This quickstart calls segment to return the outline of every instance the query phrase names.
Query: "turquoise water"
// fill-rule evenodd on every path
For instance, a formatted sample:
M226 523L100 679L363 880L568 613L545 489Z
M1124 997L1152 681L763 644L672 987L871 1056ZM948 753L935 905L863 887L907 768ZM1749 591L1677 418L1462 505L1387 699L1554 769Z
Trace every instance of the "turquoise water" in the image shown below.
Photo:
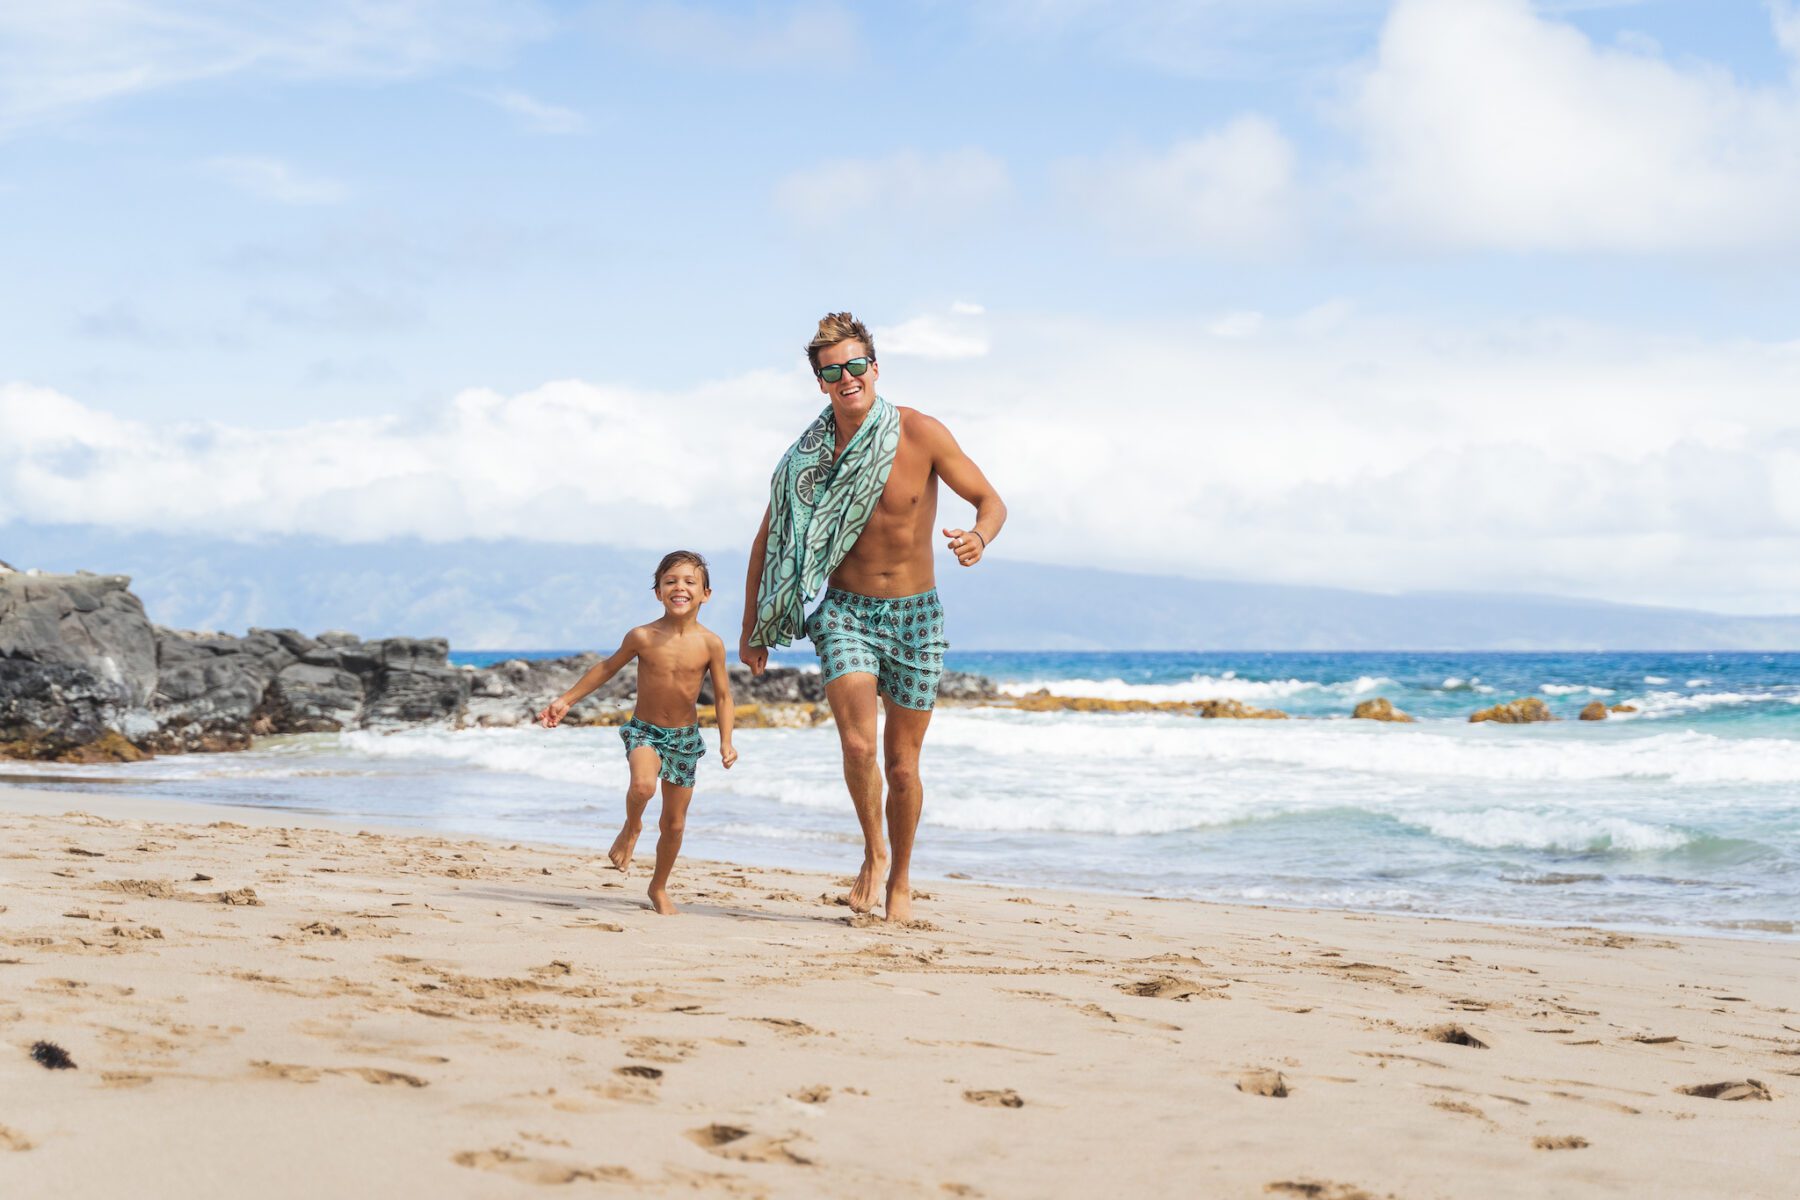
M956 872L991 881L1278 904L1793 937L1800 916L1800 655L1758 654L951 653L950 666L992 675L1012 691L1168 700L1232 697L1310 720L1208 721L1170 714L1074 714L948 707L935 716L924 762L927 799L916 869L925 877ZM352 815L425 827L605 847L619 820L626 771L614 729L430 730L274 739L248 754L159 759L132 772L164 796ZM741 764L727 774L708 753L689 823L689 852L765 864L851 869L860 852L829 728L740 732ZM1530 727L1467 723L1471 710L1526 695L1542 697L1565 721ZM1380 695L1421 719L1411 726L1347 720L1355 702ZM1571 719L1593 699L1640 710L1596 724ZM83 776L120 774L115 768L41 768L60 786L83 787ZM468 663L517 655L456 655ZM784 661L810 666L804 647Z

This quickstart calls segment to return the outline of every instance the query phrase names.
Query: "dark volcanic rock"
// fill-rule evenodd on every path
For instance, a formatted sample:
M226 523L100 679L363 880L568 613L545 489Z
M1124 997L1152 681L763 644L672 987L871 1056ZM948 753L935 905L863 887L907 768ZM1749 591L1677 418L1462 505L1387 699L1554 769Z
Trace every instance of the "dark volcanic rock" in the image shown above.
M368 680L364 723L374 725L455 720L465 707L472 691L469 673L448 665L448 642L444 639L394 638L362 644L361 650L374 664ZM351 664L352 651L345 648L346 666Z
M128 590L129 580L121 576L43 576L8 572L0 575L0 742L31 743L34 756L52 757L97 740L110 729L133 739L151 733L156 725L146 711L157 681L155 636L140 602Z
M340 630L313 638L294 630L253 629L242 637L152 627L124 576L23 574L0 567L0 757L60 758L69 761L131 761L143 752L218 751L248 747L257 735L316 732L420 723L517 725L528 721L602 659L595 653L541 661L513 660L479 670L450 666L446 640L397 637L367 642ZM818 720L823 689L818 671L776 667L755 678L737 664L730 669L734 703L775 707L770 720L802 710L803 724ZM617 723L635 698L637 670L629 664L568 715L569 724ZM981 676L947 671L939 694L951 700L982 700L998 695L993 683ZM713 705L712 688L705 686L699 702Z
M262 700L262 714L267 718L270 732L334 732L353 725L364 704L363 681L356 675L336 666L299 662L286 667L275 677Z

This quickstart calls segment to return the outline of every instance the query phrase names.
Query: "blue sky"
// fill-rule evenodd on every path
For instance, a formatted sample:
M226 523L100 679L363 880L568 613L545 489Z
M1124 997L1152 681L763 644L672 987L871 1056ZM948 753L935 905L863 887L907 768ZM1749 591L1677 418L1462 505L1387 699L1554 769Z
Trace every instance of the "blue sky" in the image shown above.
M1786 3L1281 0L538 5L467 0L250 5L215 0L68 2L0 14L0 522L70 521L228 535L572 537L636 547L749 540L769 464L818 402L798 354L820 312L850 306L878 327L887 394L945 417L1002 486L1017 513L1007 551L1021 558L1359 587L1490 587L1764 611L1800 611L1800 428L1788 414L1800 372L1800 16Z

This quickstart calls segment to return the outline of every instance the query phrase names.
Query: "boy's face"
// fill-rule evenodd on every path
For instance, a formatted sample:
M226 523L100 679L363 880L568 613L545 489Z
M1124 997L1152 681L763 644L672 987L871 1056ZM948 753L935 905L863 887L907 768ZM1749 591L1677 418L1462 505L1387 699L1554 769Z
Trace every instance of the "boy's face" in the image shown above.
M863 375L854 377L848 370L842 372L837 383L828 383L819 378L820 389L840 410L853 414L864 412L871 407L876 394L876 382L879 376L879 364L872 361ZM869 351L859 339L849 339L820 351L819 362L821 367L843 364L853 359L869 357Z
M710 596L710 590L704 586L704 577L699 566L690 562L677 562L664 571L657 581L656 594L664 605L666 614L677 616L694 613Z

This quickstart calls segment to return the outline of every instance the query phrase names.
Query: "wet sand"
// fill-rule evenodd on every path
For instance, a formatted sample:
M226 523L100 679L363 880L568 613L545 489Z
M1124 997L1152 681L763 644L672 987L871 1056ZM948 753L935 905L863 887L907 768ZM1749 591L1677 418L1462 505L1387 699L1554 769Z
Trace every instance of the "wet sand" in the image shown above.
M0 787L0 1196L531 1196L541 1192L761 1196L1265 1196L1296 1197L1789 1196L1800 1161L1800 1010L1800 943L1643 935L1215 905L946 883L922 884L908 928L854 919L843 901L850 877L684 861L671 889L684 914L662 919L644 907L653 828L628 879L589 851L371 830L283 814ZM62 1047L76 1065L53 1071L30 1056L38 1041Z

